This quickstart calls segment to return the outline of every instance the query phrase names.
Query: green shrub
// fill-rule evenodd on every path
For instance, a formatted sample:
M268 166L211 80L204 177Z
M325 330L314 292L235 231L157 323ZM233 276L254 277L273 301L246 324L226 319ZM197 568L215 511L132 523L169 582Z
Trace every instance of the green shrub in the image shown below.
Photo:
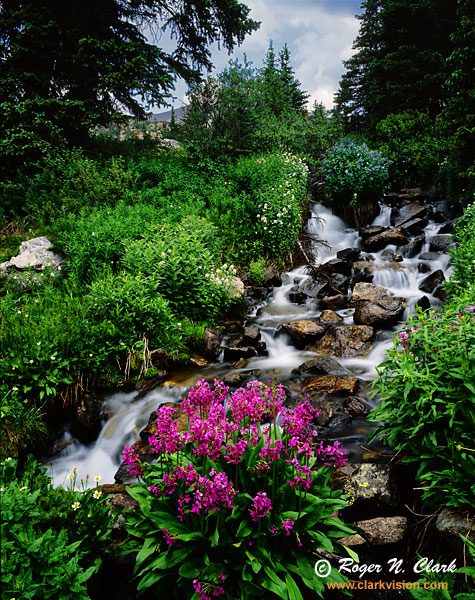
M381 396L381 404L372 411L369 418L374 421L384 421L383 425L378 427L372 437L379 436L393 448L404 453L407 460L419 463L417 478L423 482L423 499L433 504L443 502L450 506L472 506L475 493L475 451L473 433L475 429L475 413L473 409L473 399L475 395L475 295L473 291L454 301L441 312L432 310L411 317L395 339L395 347L387 352L387 359L378 367L378 378L375 382L376 390Z
M214 388L200 380L181 405L189 419L186 431L179 431L175 422L177 409L163 406L158 410L157 431L148 441L158 455L156 464L142 464L133 448L124 448L123 457L131 473L143 478L143 482L129 488L130 495L140 503L139 511L126 511L126 526L130 536L126 545L129 552L136 552L136 573L139 592L172 598L217 597L248 599L261 597L302 598L302 590L308 588L322 597L326 582L346 581L334 566L323 580L315 575L315 550L357 555L337 540L355 532L332 514L348 505L340 492L332 490L330 480L334 467L341 466L346 460L338 442L324 447L323 442L312 443L312 421L315 411L307 401L288 412L283 407L285 392L281 386L268 387L255 381L227 397L228 388L216 380ZM282 429L275 423L278 414L283 417ZM224 405L225 397L230 409L226 412Z
M266 269L266 264L264 260L261 259L256 261L251 262L249 266L249 279L251 284L257 286L261 285L264 281L264 276Z
M69 490L61 488L54 489L43 468L30 456L27 461L23 475L17 474L17 462L10 457L0 464L1 501L1 561L2 599L13 598L32 599L36 598L89 599L85 582L98 571L105 553L111 519L108 507L104 505L102 495L99 490L87 489L86 485L76 486L76 476L72 476L72 484Z
M359 202L367 200L376 200L381 197L387 180L390 161L377 151L369 149L365 143L356 143L348 138L343 138L332 147L326 154L322 164L322 172L326 188L332 198L337 204L354 206Z
M401 113L391 114L376 125L373 140L379 150L392 161L389 172L391 186L396 189L418 186L430 186L437 183L439 170L447 153L447 145L441 132L439 123L432 120L426 112L414 110Z
M474 289L475 279L475 202L466 208L464 214L459 220L454 233L456 244L456 249L452 251L453 272L448 285L453 294L457 294L458 291L468 289Z

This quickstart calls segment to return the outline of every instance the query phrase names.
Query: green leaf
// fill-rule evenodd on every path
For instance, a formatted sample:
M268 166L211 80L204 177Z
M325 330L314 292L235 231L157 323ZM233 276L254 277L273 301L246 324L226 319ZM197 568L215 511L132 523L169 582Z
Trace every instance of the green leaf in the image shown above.
M303 597L295 581L288 572L285 577L287 585L288 594L289 600L303 600Z

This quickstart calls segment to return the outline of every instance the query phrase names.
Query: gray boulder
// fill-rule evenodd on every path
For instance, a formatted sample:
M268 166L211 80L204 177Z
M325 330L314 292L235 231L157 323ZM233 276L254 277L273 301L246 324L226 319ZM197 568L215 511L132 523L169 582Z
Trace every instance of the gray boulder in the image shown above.
M61 270L61 266L64 262L64 258L60 255L48 249L53 245L46 237L42 236L34 239L22 242L19 249L19 254L8 261L0 264L0 272L6 272L10 268L14 268L18 270L33 269L39 271L49 268Z

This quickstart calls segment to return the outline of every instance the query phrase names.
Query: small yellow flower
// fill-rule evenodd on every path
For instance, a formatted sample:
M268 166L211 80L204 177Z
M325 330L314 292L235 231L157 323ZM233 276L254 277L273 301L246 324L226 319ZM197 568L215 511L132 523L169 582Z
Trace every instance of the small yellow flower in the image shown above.
M80 503L79 502L75 502L70 506L72 507L74 511L78 510L80 506Z
M100 498L100 497L102 494L102 492L98 490L95 490L93 493L93 497L96 499Z
M101 476L100 475L96 475L94 478L95 483L96 482L99 482L101 480Z
M462 447L461 444L457 444L456 447L457 450L460 451L461 451Z
M68 477L68 479L72 480L73 479L73 475L70 474L66 477Z

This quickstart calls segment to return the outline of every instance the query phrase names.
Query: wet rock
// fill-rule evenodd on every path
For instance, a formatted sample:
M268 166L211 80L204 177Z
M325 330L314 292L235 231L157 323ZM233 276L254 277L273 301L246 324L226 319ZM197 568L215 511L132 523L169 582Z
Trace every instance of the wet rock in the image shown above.
M426 296L422 296L416 303L416 307L422 308L420 309L422 310L426 310L430 308L430 301L428 297Z
M432 253L432 251L437 252L437 251L445 253L448 252L449 248L453 247L453 240L451 235L447 234L445 235L434 235L430 241L430 245L429 249Z
M238 334L242 335L244 330L244 328L240 321L230 321L225 323L225 333L229 335Z
M331 284L334 289L341 292L346 293L348 289L350 281L349 278L344 275L339 273L334 273L331 278Z
M379 507L384 506L394 507L399 501L399 497L391 468L387 466L373 463L363 463L359 467L349 478L345 483L344 489L354 500L355 506L357 502L366 504L370 503Z
M358 534L354 534L354 535L344 538L340 539L339 541L343 544L348 547L360 546L366 543L366 541L363 537Z
M261 341L256 344L256 350L259 356L266 356L268 355L268 351L266 343L262 341Z
M292 374L305 375L337 375L343 377L349 375L349 371L345 368L337 361L329 357L319 356L314 359L308 360L292 371Z
M229 371L231 372L226 373L223 378L223 382L227 385L233 386L234 385L240 385L244 378L242 374L234 371Z
M230 366L234 369L232 370L237 370L246 368L248 363L244 358L240 358L238 361L235 362Z
M195 356L190 357L190 363L196 366L201 367L208 367L211 363L210 361L202 356L198 355L193 355Z
M339 310L347 308L349 305L349 300L347 296L343 294L337 294L339 295L323 297L320 302L320 306L322 309Z
M245 287L243 281L239 277L233 276L230 282L228 290L229 296L234 299L240 299L244 297L245 293Z
M169 359L168 355L166 351L162 349L155 349L150 352L150 362L152 366L163 371Z
M370 325L375 327L390 328L395 324L401 320L405 309L406 303L405 299L400 297L387 297L376 300L376 302L366 301L360 301L356 303L355 312L353 317L355 324L366 325Z
M424 292L429 294L433 294L440 285L445 281L445 277L443 271L439 269L428 276L423 280L419 286L419 289Z
M379 517L367 520L355 522L355 525L363 530L363 537L372 545L380 546L399 542L403 540L407 531L408 522L406 517L398 516L390 517Z
M304 381L304 392L310 395L320 394L341 395L347 396L357 393L359 386L359 380L355 377L341 377L333 375L327 375L319 377L306 379Z
M126 485L117 483L115 484L107 484L97 487L104 495L109 495L110 497L106 499L105 503L115 508L124 508L130 510L137 510L139 507L139 503L128 494Z
M420 188L408 188L397 192L389 192L385 193L383 197L383 201L387 204L391 206L397 206L408 202L423 201L428 197L428 191L424 191Z
M345 402L345 407L351 415L357 417L366 415L371 411L368 407L360 398L356 397L349 397Z
M252 346L256 346L258 342L259 342L261 338L261 334L258 328L250 326L252 327L245 327L244 332L243 341L245 345Z
M427 273L431 271L431 267L429 264L422 262L418 264L418 272L421 273Z
M343 317L342 317L332 310L330 310L326 309L325 311L324 309L318 318L319 323L339 323L343 321Z
M303 284L300 289L302 293L303 293L307 296L315 298L322 294L324 294L326 289L328 288L329 283L328 279L318 275L314 275L312 278L305 280Z
M423 253L419 256L420 260L429 261L435 261L440 259L441 254L437 252L425 252L427 253Z
M341 250L337 252L337 258L343 260L341 261L352 262L357 261L361 253L361 250L357 248L346 248L348 249Z
M401 247L400 250L401 254L405 257L410 258L414 257L419 254L422 249L425 242L425 234L423 233L411 239L407 245Z
M43 270L47 268L54 269L60 269L65 259L60 255L49 250L53 244L44 236L22 242L20 246L18 255L12 258L8 261L0 264L0 273L5 272L10 268L19 270L32 269L39 271Z
M451 543L456 542L459 547L462 543L460 536L468 537L472 542L475 538L475 518L467 513L451 511L450 509L444 508L438 516L436 522L435 526L438 532L444 536Z
M439 228L438 233L439 234L451 234L454 228L454 223L452 222L447 222Z
M224 347L224 361L235 361L241 358L248 358L256 356L256 349L250 346L244 347Z
M257 312L257 316L283 316L287 315L292 316L296 314L304 314L308 312L308 309L304 306L286 305L282 305L270 304L260 308Z
M381 250L388 245L404 246L408 243L408 239L401 228L396 228L392 229L388 229L377 235L370 237L363 241L363 245L368 251L373 252Z
M70 430L72 435L85 444L91 443L97 439L101 428L101 403L93 395L83 394L73 406L72 424Z
M351 419L351 418L340 404L334 400L329 400L325 401L312 403L318 412L316 419L317 423L321 426L332 428L338 427L347 424Z
M335 258L323 264L322 266L326 272L331 273L336 273L348 276L351 274L351 264L339 258Z
M434 297L438 299L442 302L446 302L447 298L448 298L447 293L443 285L437 287L435 291L433 293Z
M326 330L326 326L312 320L301 320L282 324L282 329L290 335L294 344L297 348L302 349L322 337Z
M421 229L428 223L426 217L428 212L427 207L418 203L407 203L397 208L392 209L390 221L392 226L398 227L403 225L405 229L408 224L412 221L418 220L422 222Z
M387 230L387 228L382 226L370 226L359 229L359 234L364 242L365 241L368 240L367 239L377 235L379 235Z
M376 302L386 297L388 292L387 289L380 286L377 286L371 283L357 283L353 289L352 296L352 305L360 301L367 301Z
M264 273L264 281L266 286L271 287L277 287L282 285L282 279L281 274L278 270L275 265L271 265L267 267Z
M288 296L288 298L291 303L298 304L300 305L305 304L307 297L303 293L295 291L291 291Z
M425 219L416 218L406 222L401 226L406 235L419 235L423 231L427 224L427 220Z
M348 357L362 356L368 353L372 348L371 344L374 338L374 332L373 327L356 325L354 326L337 326L327 331L323 337L312 345L306 347L307 350L312 351L325 356Z
M403 256L400 254L394 254L393 259L394 262L399 263L403 261Z
M219 331L216 329L209 327L207 327L204 334L203 343L205 355L213 360L219 356L220 352Z

